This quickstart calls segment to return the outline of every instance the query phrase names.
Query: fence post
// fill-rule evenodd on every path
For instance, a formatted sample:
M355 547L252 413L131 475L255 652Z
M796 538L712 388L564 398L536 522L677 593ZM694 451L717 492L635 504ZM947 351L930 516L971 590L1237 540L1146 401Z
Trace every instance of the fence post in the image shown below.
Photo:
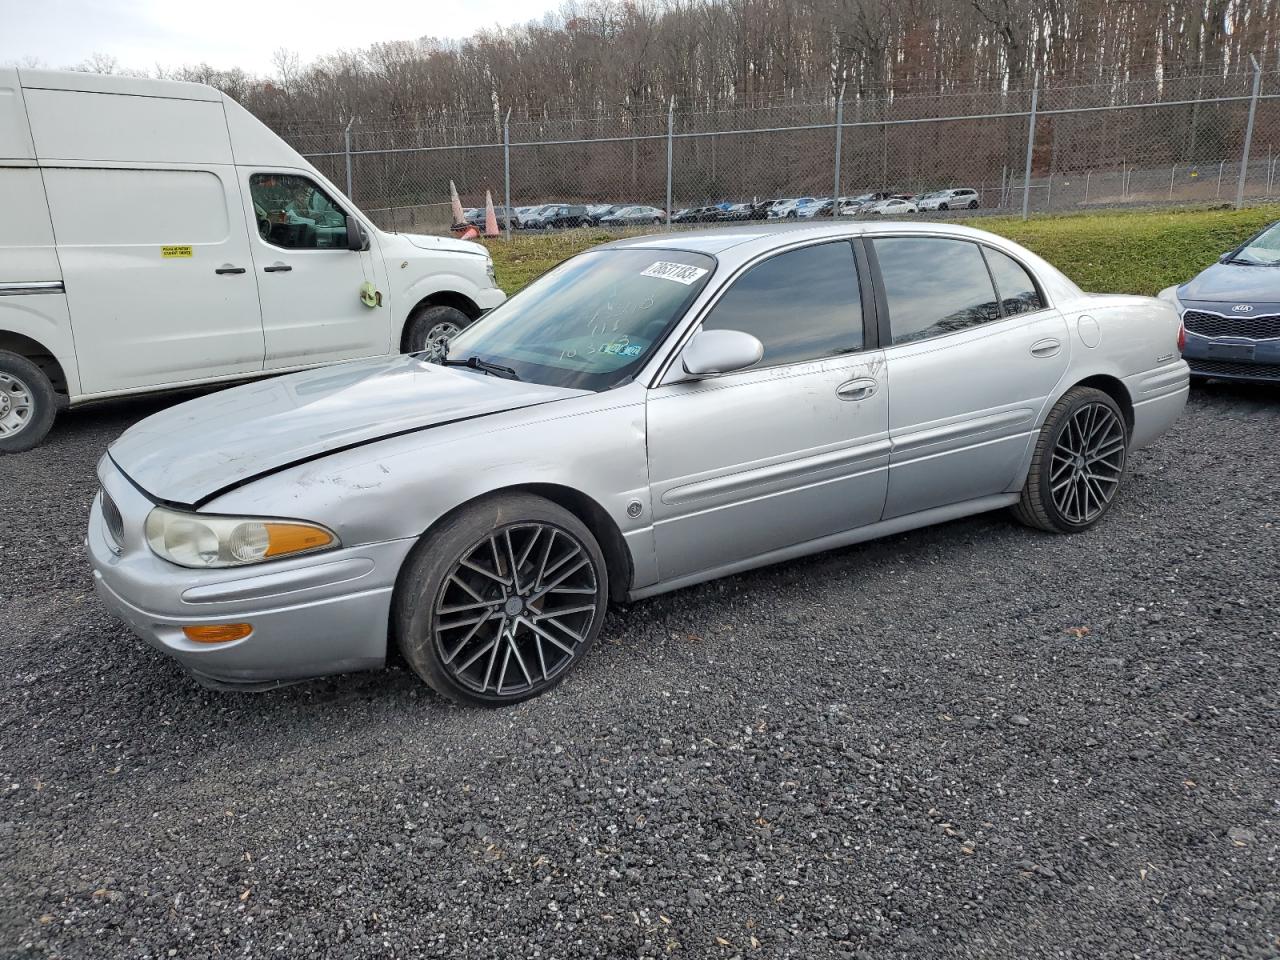
M1238 210L1244 205L1245 189L1249 158L1256 114L1257 104L1259 99L1261 83L1261 69L1256 57L1251 54L1250 58L1253 66L1253 83L1242 155L1240 175L1238 180L1235 206Z
M511 240L511 209L510 149L509 124L511 108L508 108L503 121L504 186L505 224L505 232L507 241Z
M1086 182L1083 203L1087 205L1089 197L1091 177L1091 169L1086 172Z
M1220 161L1217 182L1217 186L1215 195L1215 199L1220 198L1223 175L1224 165L1225 161Z
M351 117L344 131L345 170L346 174L346 197L354 202L353 191L352 157L351 154L351 127L355 118Z
M1022 213L1022 219L1026 220L1029 215L1029 207L1032 166L1037 108L1038 104L1038 74L1033 83L1032 97L1029 118L1028 136L1024 174Z
M1176 163L1172 165L1171 170L1170 182L1168 196L1168 200L1172 200L1175 181L1176 167Z
M674 112L674 94L670 99L669 103L667 133L666 182L666 222L669 227L672 221L672 184L673 162L673 134Z
M832 203L832 219L839 218L840 212L841 170L841 157L843 133L843 114L845 87L845 82L842 81L837 102L835 125L836 132L834 156L834 189Z

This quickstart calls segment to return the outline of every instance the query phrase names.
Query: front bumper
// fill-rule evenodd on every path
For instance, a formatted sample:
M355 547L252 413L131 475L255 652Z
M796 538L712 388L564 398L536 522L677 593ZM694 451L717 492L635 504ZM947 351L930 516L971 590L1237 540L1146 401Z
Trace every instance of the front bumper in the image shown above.
M1280 339L1254 339L1236 336L1212 338L1188 331L1183 356L1189 365L1193 375L1234 380L1280 382Z
M125 541L117 549L108 535L99 494L91 509L87 541L95 588L103 603L147 643L172 657L198 679L213 686L258 688L334 673L377 668L385 662L391 601L397 573L415 541L401 540L359 546L241 568L196 570L179 567L155 556L143 540L143 523L153 504L108 464L100 472L102 483L125 519ZM253 632L240 640L217 644L198 643L185 638L183 626L249 622Z

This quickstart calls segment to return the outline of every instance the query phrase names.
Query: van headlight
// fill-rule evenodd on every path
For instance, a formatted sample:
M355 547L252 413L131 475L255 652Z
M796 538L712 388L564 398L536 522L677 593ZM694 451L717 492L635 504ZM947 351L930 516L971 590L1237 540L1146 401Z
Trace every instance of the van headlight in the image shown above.
M153 552L165 560L188 568L217 568L241 566L339 547L341 542L333 532L322 526L301 521L196 514L155 507L148 516L145 525L146 538Z
M498 286L495 268L493 260L491 258L487 259L485 268L487 276L492 287L497 288Z

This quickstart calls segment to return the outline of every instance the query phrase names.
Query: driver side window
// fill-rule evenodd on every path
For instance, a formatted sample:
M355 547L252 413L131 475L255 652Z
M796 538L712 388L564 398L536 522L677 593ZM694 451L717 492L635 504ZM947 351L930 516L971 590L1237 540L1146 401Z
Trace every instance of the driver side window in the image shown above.
M264 241L275 246L290 249L345 249L347 245L346 214L323 190L307 177L293 174L258 173L250 176L250 191L253 202L257 230Z
M850 241L840 240L783 252L748 269L721 297L702 324L702 330L729 329L748 333L758 338L765 348L760 367L797 363L857 352L863 348L863 323L858 275Z

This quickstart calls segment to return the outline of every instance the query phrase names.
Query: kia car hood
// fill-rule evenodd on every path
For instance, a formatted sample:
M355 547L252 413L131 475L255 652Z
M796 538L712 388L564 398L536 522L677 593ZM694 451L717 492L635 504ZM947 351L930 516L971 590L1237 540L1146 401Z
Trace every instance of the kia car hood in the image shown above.
M585 391L517 382L465 369L436 365L410 355L336 365L279 377L214 393L173 407L137 423L108 448L112 461L137 485L159 501L196 506L218 492L292 464L387 437L580 395Z
M1180 300L1236 304L1247 304L1280 303L1280 266L1248 265L1218 263L1207 268L1178 290Z

